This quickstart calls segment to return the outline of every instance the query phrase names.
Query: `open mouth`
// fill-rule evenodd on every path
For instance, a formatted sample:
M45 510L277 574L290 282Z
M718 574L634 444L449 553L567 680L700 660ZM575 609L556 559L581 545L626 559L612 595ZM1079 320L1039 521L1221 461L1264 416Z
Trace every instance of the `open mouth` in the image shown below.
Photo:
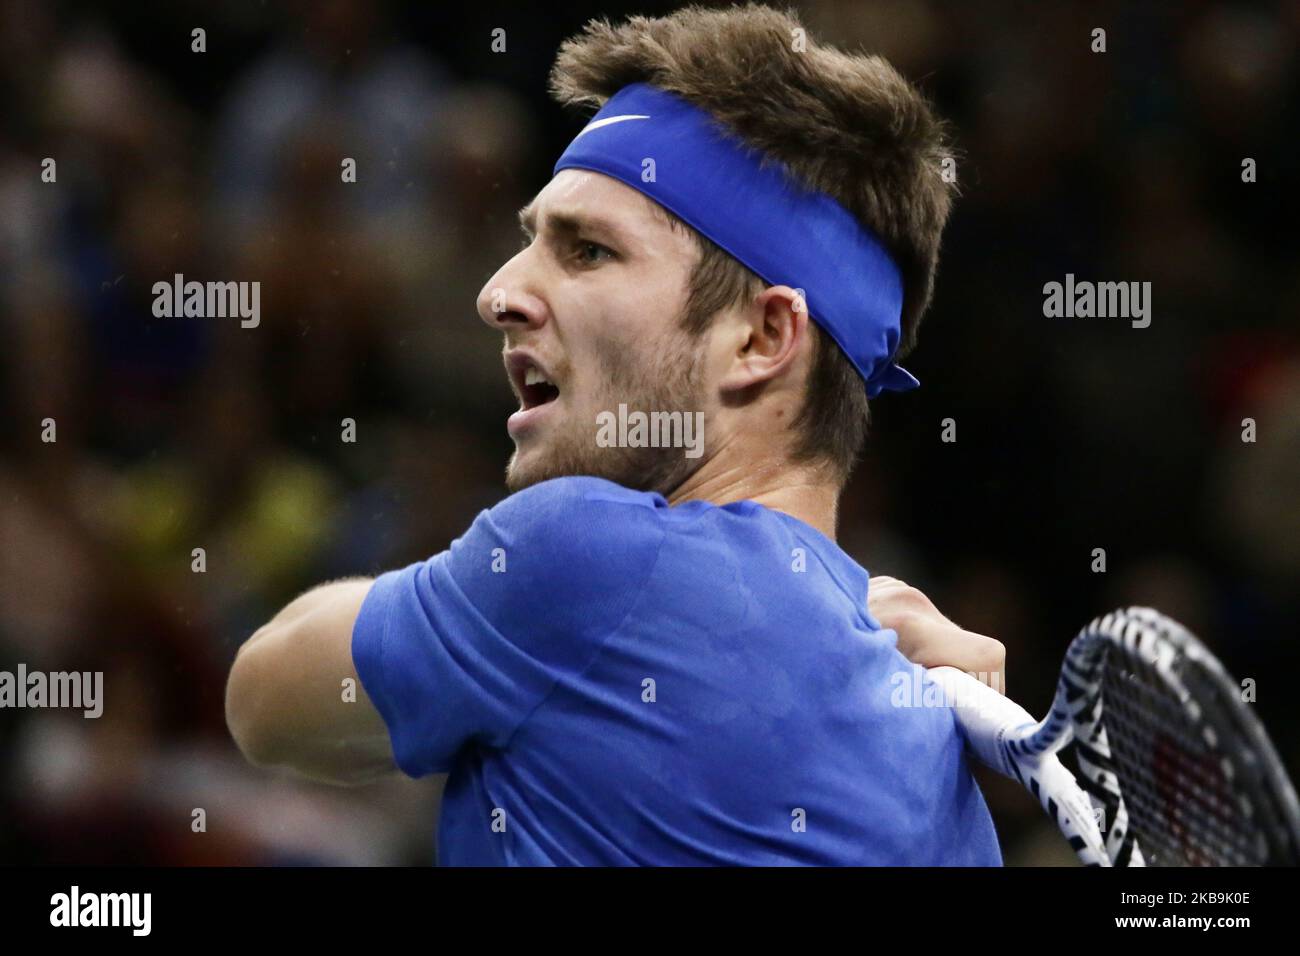
M528 410L553 402L559 397L560 389L552 380L548 371L530 356L519 352L512 352L506 356L506 364L512 383L521 403L521 410Z
M527 370L520 394L524 409L527 409L543 405L555 400L559 395L559 388L548 380L540 370L534 367Z

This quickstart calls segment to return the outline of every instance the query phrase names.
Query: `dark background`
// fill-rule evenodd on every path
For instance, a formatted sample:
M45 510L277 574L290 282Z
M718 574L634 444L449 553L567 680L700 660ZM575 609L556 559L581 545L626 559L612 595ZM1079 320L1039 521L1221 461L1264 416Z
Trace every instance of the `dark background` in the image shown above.
M245 766L223 726L224 677L238 645L296 593L328 577L375 573L438 552L502 495L510 398L495 337L475 318L474 295L518 243L514 212L548 181L551 164L583 120L548 102L544 81L558 44L593 16L669 12L674 4L572 3L90 3L0 0L0 669L104 670L107 707L99 721L60 711L0 711L0 862L291 863L431 862L434 785L403 780L352 791L302 784ZM957 622L1006 642L1010 692L1033 712L1045 711L1067 640L1092 616L1127 602L1157 606L1202 635L1237 677L1257 680L1257 710L1293 772L1300 767L1300 708L1290 685L1300 577L1300 281L1295 198L1299 3L805 3L795 5L814 38L887 56L951 118L964 157L934 303L908 366L924 387L876 401L867 456L844 498L840 541L867 569L916 583ZM151 285L178 272L193 280L261 280L262 326L244 331L236 319L154 319ZM1045 319L1042 286L1069 273L1086 280L1152 282L1153 324L1136 330L1124 319ZM1010 863L1073 860L1033 803L1008 782L983 777ZM359 182L339 183L340 156L358 159ZM40 182L42 158L58 160L58 183ZM1107 29L1107 53L1090 53L1092 28ZM340 442L342 418L357 420L357 443ZM1241 182L1243 158L1258 161L1258 183ZM190 52L195 26L207 29L207 53ZM507 52L490 52L492 28L506 29ZM193 547L206 549L207 572L191 573ZM57 420L57 443L40 441L44 418ZM942 419L956 419L957 442L940 441ZM190 830L195 807L207 811L207 833ZM1091 571L1093 548L1106 549L1107 572ZM1257 421L1258 441L1241 441L1244 417Z

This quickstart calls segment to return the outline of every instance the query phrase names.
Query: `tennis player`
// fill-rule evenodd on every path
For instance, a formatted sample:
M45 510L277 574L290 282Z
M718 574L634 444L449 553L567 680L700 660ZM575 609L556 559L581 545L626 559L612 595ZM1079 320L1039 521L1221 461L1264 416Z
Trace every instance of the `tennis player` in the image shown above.
M511 495L483 514L443 553L371 580L331 582L297 598L241 648L226 689L229 728L249 760L341 785L392 774L447 774L436 845L440 864L1000 865L1000 848L949 708L899 705L896 677L918 663L1000 673L1002 645L950 623L916 590L869 574L835 544L836 502L864 442L869 399L918 385L896 362L910 348L930 296L951 192L941 175L944 131L919 93L880 57L851 56L808 39L796 19L760 5L591 24L561 47L550 81L559 102L599 107L555 164L553 178L521 212L524 245L482 288L477 311L504 340L504 365L521 405L506 424L516 446L506 474Z

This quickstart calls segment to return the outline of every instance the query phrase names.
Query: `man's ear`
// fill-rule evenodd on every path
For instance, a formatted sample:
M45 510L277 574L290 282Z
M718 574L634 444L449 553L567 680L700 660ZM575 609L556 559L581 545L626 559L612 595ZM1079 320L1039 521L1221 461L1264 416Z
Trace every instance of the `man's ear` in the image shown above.
M723 391L739 391L780 378L794 365L808 337L808 312L801 291L785 285L776 285L765 289L747 305L734 313L727 330L728 368L719 384Z

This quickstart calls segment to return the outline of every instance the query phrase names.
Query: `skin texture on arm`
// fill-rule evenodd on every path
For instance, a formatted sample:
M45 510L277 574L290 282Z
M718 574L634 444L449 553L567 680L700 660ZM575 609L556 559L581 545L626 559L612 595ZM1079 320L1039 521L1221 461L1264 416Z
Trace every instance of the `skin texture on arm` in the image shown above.
M354 623L372 583L371 579L351 579L324 584L296 598L239 649L226 688L226 720L233 738L247 759L258 766L287 768L310 780L341 785L358 785L397 773L386 726L361 684L352 660L351 642Z
M895 630L898 636L898 649L908 660L924 667L950 666L965 671L1002 694L1006 694L1005 646L996 639L965 630L941 614L924 593L895 578L873 574L868 585L868 611L885 627Z

